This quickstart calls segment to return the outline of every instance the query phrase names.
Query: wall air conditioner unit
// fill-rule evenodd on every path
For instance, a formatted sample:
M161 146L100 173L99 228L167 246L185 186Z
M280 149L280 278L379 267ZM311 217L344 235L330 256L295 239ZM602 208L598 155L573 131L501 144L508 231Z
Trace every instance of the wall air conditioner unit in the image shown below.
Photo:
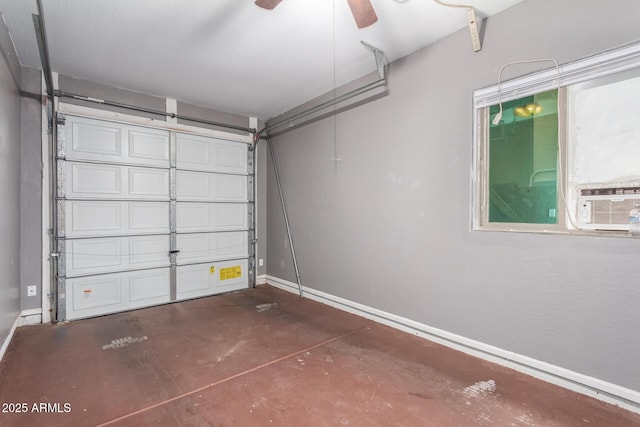
M594 188L581 190L578 202L578 227L582 229L591 230L617 230L624 231L629 229L629 214L635 203L640 203L640 187L621 187L617 188Z

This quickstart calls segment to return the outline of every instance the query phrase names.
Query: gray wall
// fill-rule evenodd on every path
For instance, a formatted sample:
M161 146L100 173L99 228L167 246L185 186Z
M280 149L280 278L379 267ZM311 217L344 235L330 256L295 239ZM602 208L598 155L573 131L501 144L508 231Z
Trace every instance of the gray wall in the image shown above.
M60 90L67 93L111 101L157 111L165 111L166 107L166 102L164 98L149 95L109 86L99 83L63 75L58 75L58 86ZM143 117L160 120L164 120L167 116L141 112L133 112L129 109L110 106L87 101L78 100L73 98L66 97L60 99L61 102L124 114L137 115Z
M19 292L20 280L20 151L21 123L20 66L3 19L0 19L0 48L2 52L0 58L0 223L0 345L2 345L18 315L20 307L20 296Z
M42 304L41 286L42 280L42 171L42 118L41 91L42 79L40 70L22 68L22 84L23 95L22 102L21 135L20 214L21 218L20 237L20 288L21 310L40 308ZM30 284L37 287L37 296L27 296L27 288Z
M390 65L389 96L276 137L274 142L304 285L460 335L639 391L638 356L640 352L640 275L638 271L639 241L626 238L574 236L471 231L472 91L495 84L500 66L515 60L553 57L564 63L640 39L640 2L633 0L527 0L487 21L483 51L473 54L466 28ZM296 282L273 174L268 172L268 275ZM541 68L534 66L511 67L504 77L511 78ZM336 167L334 156L343 159Z

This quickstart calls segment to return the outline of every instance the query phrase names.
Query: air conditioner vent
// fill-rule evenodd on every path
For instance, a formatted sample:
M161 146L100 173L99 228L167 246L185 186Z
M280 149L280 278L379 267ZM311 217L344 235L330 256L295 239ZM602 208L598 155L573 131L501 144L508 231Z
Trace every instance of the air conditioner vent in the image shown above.
M613 188L597 188L581 189L581 196L585 196L602 195L604 196L609 195L615 195L640 194L640 187L617 187Z
M629 212L633 208L634 204L640 202L640 187L625 187L623 188L594 188L581 190L578 208L578 225L581 229L600 230L618 230L623 231L629 229Z

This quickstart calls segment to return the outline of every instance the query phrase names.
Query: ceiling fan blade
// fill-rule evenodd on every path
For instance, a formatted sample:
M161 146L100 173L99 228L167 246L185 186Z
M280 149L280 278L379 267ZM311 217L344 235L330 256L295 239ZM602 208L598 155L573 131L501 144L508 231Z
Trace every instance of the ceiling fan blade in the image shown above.
M265 9L271 10L275 8L281 1L282 0L256 0L255 3L258 6Z
M378 18L372 5L371 4L370 0L347 0L350 7L358 28L364 28L371 25L376 22Z

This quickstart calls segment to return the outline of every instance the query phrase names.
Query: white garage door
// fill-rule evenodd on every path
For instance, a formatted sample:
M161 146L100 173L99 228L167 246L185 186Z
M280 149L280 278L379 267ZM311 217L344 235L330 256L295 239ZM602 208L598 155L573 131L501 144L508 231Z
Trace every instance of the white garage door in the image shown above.
M63 116L64 127L59 127L57 176L58 180L57 232L59 245L58 276L58 320L69 320L88 317L246 288L249 284L252 262L249 243L252 236L250 195L252 183L249 167L248 145L244 143L81 117Z
M177 257L177 299L185 299L248 287L247 276L249 251L248 158L247 145L197 136L177 133L176 138L176 236L178 252ZM211 264L210 260L231 260Z

